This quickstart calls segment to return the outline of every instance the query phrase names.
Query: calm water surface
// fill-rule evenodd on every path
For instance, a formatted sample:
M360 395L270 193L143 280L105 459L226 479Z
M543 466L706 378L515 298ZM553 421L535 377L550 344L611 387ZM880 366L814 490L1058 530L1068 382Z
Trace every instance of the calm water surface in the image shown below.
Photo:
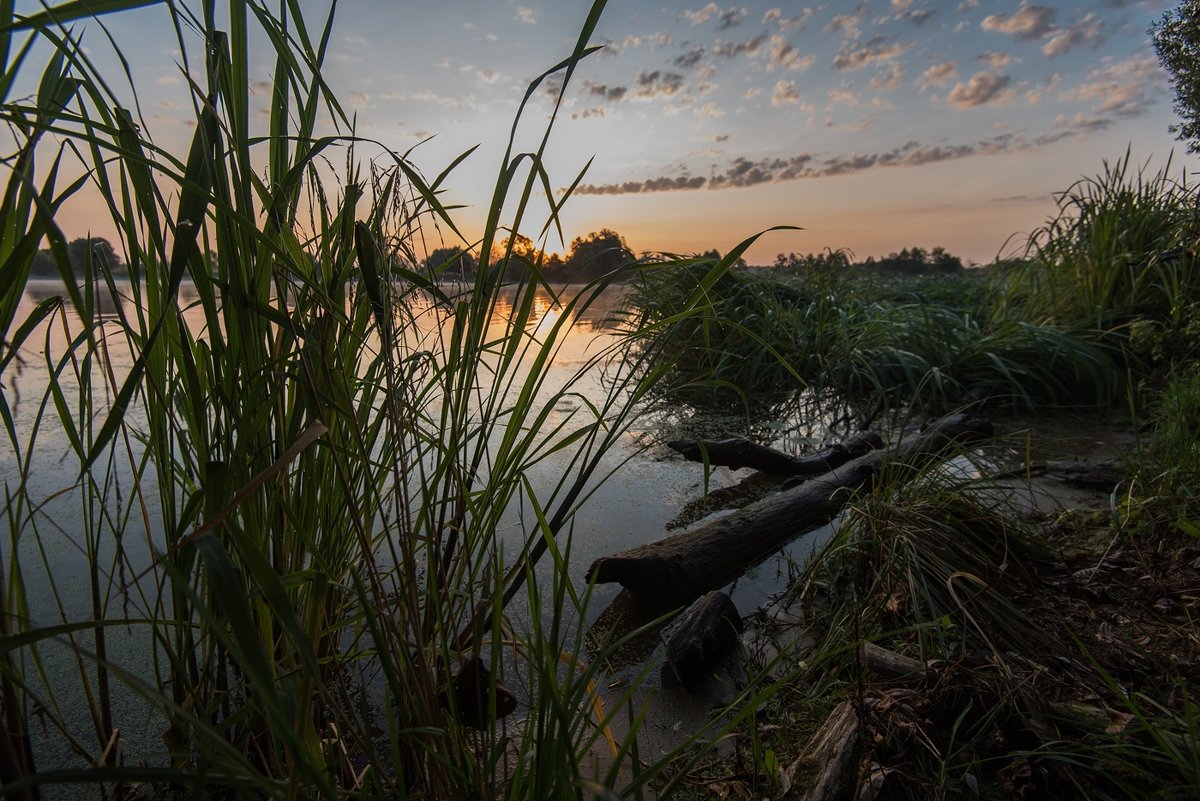
M4 394L28 462L22 466L7 443L0 450L0 485L12 498L25 475L34 520L14 530L11 516L3 523L0 557L19 561L29 603L28 616L41 625L91 619L93 600L88 589L91 570L113 575L114 591L100 602L109 617L143 615L152 605L125 573L125 563L139 570L152 564L151 546L163 542L154 524L160 515L153 492L142 493L147 502L123 520L112 519L126 504L134 487L129 469L114 468L103 476L105 503L83 504L78 493L78 463L68 431L59 424L50 378L81 326L67 300L62 313L26 342L19 364L1 376ZM571 573L582 584L584 572L595 558L663 537L665 526L686 502L703 494L702 467L676 459L657 441L701 429L704 436L739 433L746 421L718 421L673 409L646 415L608 456L607 468L620 468L593 494L574 520ZM545 393L563 385L613 340L610 316L619 305L623 289L614 287L576 319L550 368ZM156 713L130 692L121 692L114 705L128 755L158 752L163 725ZM757 567L733 586L733 596L742 614L748 614L787 582L788 552ZM111 630L109 659L135 676L151 677L155 649L145 640L145 627ZM90 418L69 364L62 370L58 405L72 413L78 427L99 426L111 400L111 389L97 381ZM117 326L101 321L96 333L106 344L112 385L117 385L133 364L129 349L119 338ZM566 470L570 455L562 452L538 464L528 474L536 490L548 491ZM43 301L63 293L58 281L32 281L26 289L13 330ZM47 642L38 652L48 676L75 668L71 648ZM39 768L73 764L60 734L47 731ZM55 690L68 718L90 727L85 698L78 690ZM594 368L577 388L589 401L600 404L607 394L601 370ZM806 440L795 426L778 426L777 443L796 452L818 444ZM562 312L547 293L538 297L536 326L550 326ZM99 309L106 319L137 312L129 299L106 298ZM526 534L520 516L515 509L503 534L515 551ZM560 399L548 423L552 426L579 408L582 399ZM599 587L589 616L597 616L620 588ZM740 476L721 467L709 479L711 489L736 483ZM821 535L802 539L788 548L794 558L803 560ZM125 418L132 431L145 428L145 411L135 404ZM116 443L133 462L142 450L136 438ZM186 323L199 333L204 323L198 307L185 312ZM181 306L197 300L193 287L182 285ZM85 632L75 641L87 650L92 644ZM125 530L119 540L99 533ZM94 566L87 555L89 550L101 554ZM519 621L524 613L519 605L510 611ZM512 311L501 303L496 317ZM434 335L431 322L423 333ZM35 440L29 437L40 420Z

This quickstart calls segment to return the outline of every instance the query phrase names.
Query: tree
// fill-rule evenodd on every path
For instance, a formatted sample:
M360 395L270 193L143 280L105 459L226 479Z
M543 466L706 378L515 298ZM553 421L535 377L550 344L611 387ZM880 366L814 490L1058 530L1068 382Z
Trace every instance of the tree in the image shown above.
M586 238L578 237L571 242L569 255L566 262L568 274L573 280L587 280L610 272L632 263L636 257L622 237L613 230L605 228L600 231L589 233Z
M1172 125L1169 129L1180 140L1186 142L1189 152L1200 152L1200 0L1185 0L1176 9L1167 12L1150 30L1161 65L1171 74L1171 82L1175 92L1175 111L1183 121L1180 125Z
M476 262L473 255L460 247L443 247L434 250L425 260L425 268L440 278L463 280L471 280L475 274Z

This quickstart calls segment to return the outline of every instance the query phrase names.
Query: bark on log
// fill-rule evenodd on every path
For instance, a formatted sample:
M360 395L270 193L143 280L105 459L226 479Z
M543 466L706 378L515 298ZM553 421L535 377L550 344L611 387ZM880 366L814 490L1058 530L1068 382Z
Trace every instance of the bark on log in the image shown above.
M866 669L875 674L885 678L894 679L910 678L924 674L925 666L921 661L895 652L866 641L861 648L861 658Z
M836 707L799 756L786 771L784 798L808 801L831 801L850 797L857 777L862 748L859 719L856 711L848 700Z
M667 642L665 671L669 671L685 688L692 689L708 677L718 662L734 649L743 628L742 620L731 598L723 592L715 591L705 595L691 608Z
M874 432L863 432L827 449L805 457L798 457L739 438L714 441L681 440L669 442L669 446L691 461L704 462L707 455L708 464L735 468L750 467L764 473L781 476L807 476L820 475L853 459L883 446L882 438Z
M736 513L664 539L596 560L589 568L588 577L598 583L618 582L628 589L663 603L685 604L711 590L717 590L788 541L833 519L852 491L869 484L884 463L893 464L900 473L911 472L936 458L957 442L968 443L988 437L993 433L989 422L973 415L958 414L939 419L920 434L912 435L885 451L874 451L800 485L755 502Z

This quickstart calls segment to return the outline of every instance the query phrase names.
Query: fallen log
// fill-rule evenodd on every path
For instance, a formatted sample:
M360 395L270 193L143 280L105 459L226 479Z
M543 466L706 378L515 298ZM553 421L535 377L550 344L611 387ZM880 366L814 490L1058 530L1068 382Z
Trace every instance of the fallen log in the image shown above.
M874 432L863 432L810 456L798 457L739 438L734 438L718 441L681 440L669 442L668 446L689 460L734 469L749 467L764 473L781 476L807 476L820 475L857 457L883 446L882 438Z
M903 655L869 642L865 642L860 651L862 661L865 668L872 673L882 677L895 680L915 677L925 674L925 665L919 660Z
M691 608L667 642L664 672L676 679L686 688L691 689L707 678L721 659L734 649L743 627L742 620L731 598L723 592L715 591L705 595Z
M857 778L862 749L862 740L857 712L849 701L844 701L834 709L800 755L784 772L782 798L800 801L833 801L854 796L852 792Z
M706 592L718 589L795 537L833 520L853 490L866 486L886 463L898 474L911 473L951 449L955 443L969 443L991 436L991 423L972 414L954 414L934 422L922 433L911 435L885 451L872 451L809 481L760 500L735 513L673 536L596 560L588 570L588 578L599 583L618 582L634 592L663 603L686 604Z

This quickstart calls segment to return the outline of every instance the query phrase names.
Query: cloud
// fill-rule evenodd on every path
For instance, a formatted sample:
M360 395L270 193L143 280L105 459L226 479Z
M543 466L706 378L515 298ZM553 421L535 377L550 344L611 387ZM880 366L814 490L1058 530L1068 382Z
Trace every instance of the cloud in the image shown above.
M673 96L682 89L684 81L683 76L677 73L656 70L649 73L639 73L635 79L637 97L646 99L664 96L668 97Z
M852 107L858 106L860 101L855 93L848 89L831 89L827 92L827 96L831 104L840 104Z
M879 72L870 80L869 84L871 88L877 91L889 91L898 88L903 77L903 73L900 67L892 61L885 64Z
M714 45L712 51L713 55L730 58L743 54L753 56L759 53L768 40L767 34L762 33L744 42L732 43L719 40Z
M809 18L815 13L813 9L805 7L797 15L790 17L785 17L782 8L772 8L765 12L762 19L762 25L776 25L780 31L794 29L798 33L804 30Z
M860 38L861 32L859 27L861 22L860 18L856 15L838 15L833 17L823 30L830 33L841 33L845 42L847 43L856 41Z
M704 46L696 46L690 50L676 57L672 61L672 65L685 69L692 69L697 66L703 59L707 51Z
M814 178L841 176L879 168L915 167L976 156L998 155L1030 147L1030 143L1010 133L1005 133L969 144L925 144L912 140L889 150L877 153L856 153L832 155L819 159L811 153L803 153L790 157L780 157L752 160L744 156L736 156L722 169L706 177L687 174L600 185L584 184L576 189L577 194L611 195L706 189L713 190L750 187L763 184ZM1065 136L1077 135L1068 131Z
M916 83L923 88L932 85L943 86L957 78L957 62L950 61L928 67L918 78Z
M1138 55L1119 62L1110 62L1089 71L1087 82L1060 94L1061 99L1079 102L1092 102L1096 111L1109 117L1130 118L1143 114L1152 103L1162 95L1163 72L1156 59L1148 55Z
M991 68L997 70L1002 69L1012 62L1013 58L1010 54L991 51L987 51L979 55L976 60L984 62Z
M774 107L782 107L786 105L799 105L802 99L799 93L796 91L794 82L789 80L779 80L773 89L771 102Z
M491 84L496 82L501 77L499 72L489 68L476 71L477 76L486 83Z
M1049 59L1064 55L1078 46L1085 45L1096 47L1103 43L1108 37L1104 22L1094 14L1089 13L1068 28L1057 31L1043 47L1043 52Z
M885 38L881 36L875 36L862 47L857 47L855 43L844 44L834 58L833 63L834 67L839 70L849 69L854 70L863 68L874 62L885 61L900 57L909 47L898 43L888 44Z
M536 25L537 21L536 14L533 9L525 6L518 6L516 20L522 24L529 25Z
M744 8L733 7L720 13L717 30L725 30L736 26L741 23L747 14L747 10Z
M749 100L753 99L762 93L763 91L761 87L751 87L746 90L745 95L745 99Z
M628 87L622 86L612 86L585 81L583 85L584 91L592 96L599 97L613 103L618 102L624 98L628 92Z
M815 61L815 56L811 54L802 58L798 50L781 35L772 35L770 52L768 61L769 67L778 67L790 70L804 70L810 67Z
M693 25L700 25L715 17L718 21L717 30L723 30L734 27L742 22L748 13L746 9L742 7L733 6L728 9L722 10L713 1L701 8L694 10L684 10L681 15Z
M1011 82L1010 76L983 72L974 74L966 84L958 83L945 98L948 104L959 109L967 109L991 103L1001 104L1011 101L1015 91L1007 88Z
M964 0L957 6L956 11L961 14L978 7L979 5L979 0Z
M983 30L1014 35L1020 41L1040 39L1055 30L1054 23L1057 10L1050 7L1024 4L1013 14L996 14L985 17L980 26Z
M643 181L631 181L620 183L596 185L590 184L582 184L577 187L575 194L586 195L611 195L632 194L671 191L693 190L703 188L707 182L706 177L683 175L684 176L651 178Z
M717 104L713 102L709 102L694 109L694 114L699 117L703 118L714 119L724 116L726 111Z

